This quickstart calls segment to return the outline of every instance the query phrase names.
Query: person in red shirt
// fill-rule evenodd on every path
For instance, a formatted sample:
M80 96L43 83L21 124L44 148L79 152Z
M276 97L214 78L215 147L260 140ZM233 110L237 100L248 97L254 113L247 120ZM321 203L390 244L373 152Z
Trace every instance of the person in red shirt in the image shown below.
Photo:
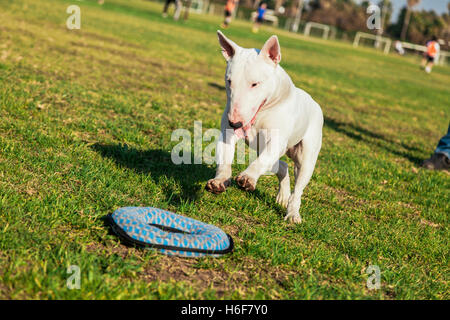
M426 43L427 50L422 60L421 67L424 68L427 73L430 73L432 69L435 59L439 56L440 46L437 40L437 36L433 36L431 40Z
M223 28L227 28L229 25L231 21L232 15L237 3L240 1L238 0L227 0L224 13L225 17L224 21L221 26Z

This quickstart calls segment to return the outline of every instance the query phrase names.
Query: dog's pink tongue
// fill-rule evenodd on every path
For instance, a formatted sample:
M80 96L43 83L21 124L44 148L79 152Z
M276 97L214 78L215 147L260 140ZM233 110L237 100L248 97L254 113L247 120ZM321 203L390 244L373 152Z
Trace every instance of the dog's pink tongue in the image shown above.
M243 138L245 137L245 133L243 129L241 128L237 128L239 129L235 129L234 132L238 138Z
M251 129L251 124L249 124L244 127L238 128L240 129L235 129L234 131L238 138L245 138L247 136L247 132Z

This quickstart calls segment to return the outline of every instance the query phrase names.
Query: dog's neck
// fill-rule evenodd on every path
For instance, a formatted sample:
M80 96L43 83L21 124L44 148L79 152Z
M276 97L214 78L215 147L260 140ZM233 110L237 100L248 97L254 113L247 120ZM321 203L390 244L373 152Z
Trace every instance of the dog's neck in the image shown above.
M291 79L287 73L278 65L275 72L276 72L277 76L276 75L277 82L275 86L275 89L272 94L268 99L263 109L263 110L271 108L277 105L286 99L288 99L294 91L295 87Z

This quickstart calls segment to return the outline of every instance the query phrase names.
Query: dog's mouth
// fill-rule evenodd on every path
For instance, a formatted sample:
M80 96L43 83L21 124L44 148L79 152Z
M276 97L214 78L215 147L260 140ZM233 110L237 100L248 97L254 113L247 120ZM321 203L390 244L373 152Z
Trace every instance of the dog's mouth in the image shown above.
M244 126L240 128L236 129L234 129L235 134L240 138L242 138L247 137L247 133L251 128L256 120L256 117L261 108L263 107L267 100L267 99L268 98L264 99L258 108L252 119Z

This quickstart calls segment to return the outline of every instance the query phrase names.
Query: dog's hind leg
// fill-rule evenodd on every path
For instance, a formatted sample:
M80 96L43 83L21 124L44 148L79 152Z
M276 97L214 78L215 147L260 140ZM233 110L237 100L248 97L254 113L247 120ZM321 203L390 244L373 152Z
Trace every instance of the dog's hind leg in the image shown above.
M321 146L321 133L317 136L311 137L305 137L299 144L288 150L287 155L293 160L295 165L294 169L295 183L294 192L290 195L287 210L287 215L285 216L285 220L296 223L301 223L302 221L299 211L301 203L301 198L304 189L312 176L317 159Z
M283 161L279 160L273 167L270 171L277 175L279 182L279 190L276 198L276 202L282 206L286 208L287 207L290 195L290 186L289 175L288 164Z

